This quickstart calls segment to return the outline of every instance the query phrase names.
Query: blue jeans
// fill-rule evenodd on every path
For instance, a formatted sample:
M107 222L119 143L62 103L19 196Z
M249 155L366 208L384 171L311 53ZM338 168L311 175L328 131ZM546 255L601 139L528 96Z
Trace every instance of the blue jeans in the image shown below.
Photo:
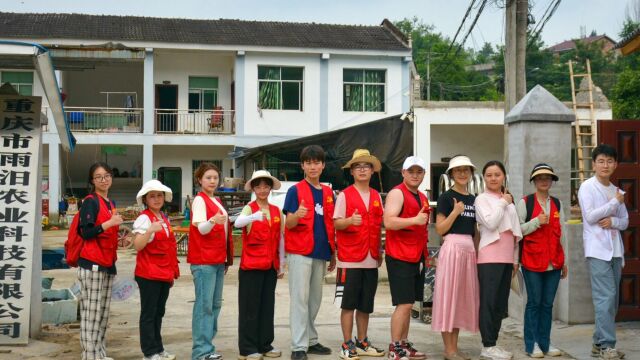
M609 261L588 257L587 260L589 264L595 319L595 327L593 335L593 343L604 348L615 348L616 342L616 330L615 317L618 309L619 299L619 292L622 268L622 258L618 257L614 257Z
M551 326L552 326L552 309L561 274L561 270L553 270L541 272L535 272L522 268L523 275L525 282L527 294L527 302L524 317L524 331L525 351L529 354L533 352L534 344L537 343L542 351L546 354L549 350Z
M207 355L215 353L215 347L211 341L216 335L218 327L218 318L222 303L222 295L224 279L224 264L218 265L191 265L191 270L193 277L195 292L195 300L193 308L192 321L192 337L193 341L192 350L192 360L199 360Z

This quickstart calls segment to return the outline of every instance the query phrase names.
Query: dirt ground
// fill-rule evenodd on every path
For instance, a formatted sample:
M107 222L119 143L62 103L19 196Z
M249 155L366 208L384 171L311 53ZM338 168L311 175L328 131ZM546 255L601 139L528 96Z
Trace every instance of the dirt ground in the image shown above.
M180 267L182 275L171 290L163 326L163 341L166 349L176 354L178 359L190 359L191 343L191 324L194 290L188 265L182 257ZM80 358L79 323L59 326L44 325L41 337L25 347L0 347L0 359L45 359L76 360ZM112 302L110 320L107 335L107 354L117 360L142 359L138 337L139 293L126 300ZM237 290L238 270L237 265L230 268L225 280L223 296L224 300L219 322L219 333L214 341L219 352L228 360L237 358ZM323 302L316 322L321 343L335 350L331 356L310 356L311 360L335 359L342 340L339 322L339 310L333 303L334 284L326 283L323 290ZM375 310L371 317L369 335L370 340L379 347L386 347L389 341L389 321L393 310L387 282L381 282L378 287ZM275 338L274 346L283 351L283 358L288 359L290 352L289 310L288 287L286 278L278 281L276 292ZM425 350L431 359L442 359L442 343L440 334L430 330L430 326L415 318L411 324L410 338L418 349ZM509 319L504 322L499 344L515 353L517 359L527 358L522 349L521 324ZM54 277L53 288L70 287L76 280L76 269L43 270L43 277ZM117 265L119 276L132 278L135 264L135 250L120 251ZM463 334L460 340L460 348L477 357L481 348L479 334ZM60 247L64 240L64 232L45 232L45 247ZM386 278L386 270L382 268L381 279ZM555 359L572 359L568 356Z

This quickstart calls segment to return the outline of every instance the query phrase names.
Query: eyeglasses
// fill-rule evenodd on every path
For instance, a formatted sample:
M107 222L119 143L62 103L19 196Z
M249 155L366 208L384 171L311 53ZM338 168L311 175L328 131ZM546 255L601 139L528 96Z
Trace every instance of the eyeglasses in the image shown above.
M356 165L351 168L357 171L362 171L367 170L373 168L370 165L367 164L363 165Z
M112 175L110 174L104 174L106 175L92 177L94 181L98 181L102 182L103 181L107 181L112 179Z
M598 165L605 165L605 164L610 166L614 164L615 162L615 160L610 159L608 160L600 159L595 162Z

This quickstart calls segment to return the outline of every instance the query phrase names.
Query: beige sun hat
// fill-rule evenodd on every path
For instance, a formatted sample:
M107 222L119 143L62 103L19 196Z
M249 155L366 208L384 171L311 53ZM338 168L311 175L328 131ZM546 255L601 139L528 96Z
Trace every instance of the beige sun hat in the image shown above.
M461 155L457 155L450 159L448 167L446 171L447 175L453 168L464 166L468 166L474 170L475 172L476 168L472 163L468 156Z
M381 169L381 163L378 158L370 154L369 150L365 149L356 149L353 154L352 159L347 162L342 168L345 169L350 169L353 164L362 162L369 163L373 165L373 170L378 173Z
M143 206L144 204L142 200L145 195L151 191L159 191L165 193L165 202L170 202L172 199L172 189L163 184L159 180L155 180L150 180L143 184L142 188L140 190L137 194L136 199L138 205Z
M251 191L252 187L251 185L254 180L261 178L267 178L272 180L273 181L273 185L272 190L276 190L280 189L281 185L281 182L276 178L271 175L269 171L265 170L258 170L253 172L251 179L250 179L246 182L244 187L245 191Z

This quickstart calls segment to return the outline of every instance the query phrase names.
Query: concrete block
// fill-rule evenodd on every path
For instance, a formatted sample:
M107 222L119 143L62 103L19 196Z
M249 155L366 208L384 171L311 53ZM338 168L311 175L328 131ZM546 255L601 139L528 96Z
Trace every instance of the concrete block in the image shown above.
M77 318L77 313L78 301L74 294L69 289L51 290L44 289L42 292L42 323L62 324L75 322Z

